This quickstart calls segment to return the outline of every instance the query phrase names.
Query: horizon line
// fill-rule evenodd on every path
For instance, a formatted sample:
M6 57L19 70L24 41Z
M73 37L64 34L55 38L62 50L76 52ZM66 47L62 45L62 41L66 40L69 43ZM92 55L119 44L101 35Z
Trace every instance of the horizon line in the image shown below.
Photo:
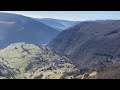
M73 21L79 22L82 21L99 21L112 20L120 20L120 19L94 19L82 20L72 20L59 18L47 17L37 17L33 16L25 15L18 13L13 13L5 11L0 11L0 13L4 13L9 14L19 15L31 18L33 18L38 19L36 18L41 19L55 19L60 20Z

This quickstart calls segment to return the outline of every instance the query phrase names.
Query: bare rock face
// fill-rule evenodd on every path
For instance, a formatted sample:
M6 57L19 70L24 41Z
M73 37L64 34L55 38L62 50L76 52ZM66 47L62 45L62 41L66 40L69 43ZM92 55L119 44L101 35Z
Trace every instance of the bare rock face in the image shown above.
M1 64L0 65L0 78L2 79L9 78L13 78L14 74L12 70L5 65Z

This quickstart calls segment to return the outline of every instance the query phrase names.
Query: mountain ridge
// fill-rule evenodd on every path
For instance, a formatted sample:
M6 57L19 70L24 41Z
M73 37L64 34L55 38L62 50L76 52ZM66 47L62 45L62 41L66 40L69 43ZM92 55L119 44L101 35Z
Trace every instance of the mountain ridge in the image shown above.
M92 21L88 21L82 22L79 24L66 30L62 32L54 39L48 44L49 47L59 54L66 55L71 60L77 64L79 64L80 67L86 67L91 68L95 67L100 64L104 64L105 63L110 62L113 60L118 60L119 62L119 48L120 42L119 44L120 26L120 20L107 20L109 21L100 22Z
M13 43L22 42L27 42L34 43L43 44L47 43L56 36L59 32L59 31L44 24L40 22L29 17L24 16L20 15L5 13L0 13L0 22L1 20L0 27L0 40L1 44L0 47L7 47L5 46L9 45Z
M35 18L35 20L37 20L51 27L58 29L60 31L64 30L71 27L72 26L73 26L79 22L81 21L72 21L59 19L47 18Z

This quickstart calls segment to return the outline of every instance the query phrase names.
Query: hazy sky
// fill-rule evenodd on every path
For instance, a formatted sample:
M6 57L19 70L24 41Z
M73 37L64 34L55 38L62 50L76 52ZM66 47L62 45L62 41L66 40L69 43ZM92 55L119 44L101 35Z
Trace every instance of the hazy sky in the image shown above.
M120 11L0 11L0 12L4 12L11 13L19 14L32 17L39 18L54 18L59 19L72 20L77 21L92 20L97 20L112 19L120 19Z

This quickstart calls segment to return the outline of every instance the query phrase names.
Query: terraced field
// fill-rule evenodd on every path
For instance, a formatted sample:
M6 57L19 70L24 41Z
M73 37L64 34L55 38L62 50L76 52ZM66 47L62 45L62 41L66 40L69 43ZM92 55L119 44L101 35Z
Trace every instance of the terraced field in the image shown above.
M69 62L69 59L63 56L60 56L52 52L49 47L44 46L40 46L33 44L19 43L15 43L17 44L12 44L9 46L1 50L0 51L0 61L1 65L0 70L1 75L0 73L1 78L5 78L28 79L35 79L33 78L42 79L59 79L66 73L68 73L73 72L79 70L73 64ZM6 70L6 75L2 72L5 72ZM7 66L4 68L2 67ZM9 75L9 77L6 76Z

